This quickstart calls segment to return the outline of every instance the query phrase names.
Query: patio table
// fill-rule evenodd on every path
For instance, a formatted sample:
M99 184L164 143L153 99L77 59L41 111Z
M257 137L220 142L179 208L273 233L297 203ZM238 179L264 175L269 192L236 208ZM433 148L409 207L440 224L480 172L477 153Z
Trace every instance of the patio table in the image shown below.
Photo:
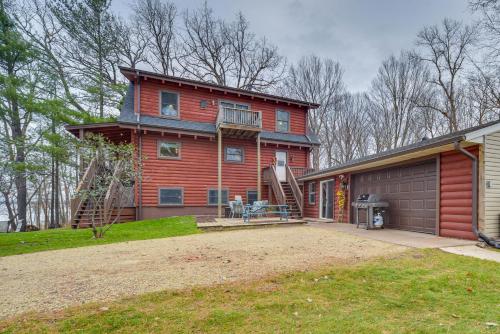
M288 205L272 205L268 204L264 205L260 205L258 208L254 208L253 205L247 204L244 208L243 215L243 219L245 223L250 222L250 218L262 215L263 213L268 214L279 214L280 221L284 219L288 222Z

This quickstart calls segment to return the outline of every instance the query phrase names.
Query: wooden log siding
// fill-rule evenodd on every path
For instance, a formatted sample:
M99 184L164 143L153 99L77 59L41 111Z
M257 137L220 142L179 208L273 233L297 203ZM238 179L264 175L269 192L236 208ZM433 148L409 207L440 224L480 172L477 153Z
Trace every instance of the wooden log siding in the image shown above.
M180 139L177 135L164 135L149 133L143 136L143 154L144 158L143 165L144 169L142 202L144 206L158 206L158 189L162 187L182 187L184 191L184 206L207 206L207 189L217 189L217 141L202 137L196 139L192 136L183 135ZM247 190L256 190L257 184L256 171L257 167L256 148L256 140L244 140L232 139L223 137L223 148L228 146L243 147L245 155L243 163L233 163L223 161L222 170L222 186L229 189L229 199L234 199L234 195L241 195L245 202ZM277 147L270 144L266 145L261 144L261 169L266 168L272 163L276 150L288 151L289 163L293 166L306 167L308 150L306 149ZM170 141L181 142L182 148L182 158L178 160L166 160L157 158L157 141ZM262 199L268 199L267 185L262 186Z
M240 97L236 94L218 92L203 88L199 88L195 89L191 86L184 85L180 86L170 83L166 83L162 84L159 80L149 79L141 81L141 113L154 116L160 116L160 92L164 90L179 93L179 99L180 119L189 121L206 122L215 124L219 107L219 101L223 100L232 101L249 105L252 111L262 111L262 117L263 129L267 131L276 131L276 110L279 109L290 112L290 133L299 134L306 134L307 115L306 108L284 103L277 103L263 100L258 98ZM207 101L207 105L204 109L199 105L202 100ZM137 91L135 95L137 98Z
M304 182L304 203L303 216L309 218L318 218L319 216L319 198L318 194L319 184L319 180L311 180L313 181ZM311 183L315 183L316 185L316 199L314 204L310 204L309 201L309 184Z
M454 151L441 153L440 172L440 217L439 236L448 237L476 240L472 230L472 162L461 153ZM469 152L478 155L478 147L467 148Z
M333 200L334 202L334 220L337 221L339 214L339 208L336 194L340 187L340 182L338 176L331 176L307 182L304 183L304 217L313 218L319 218L319 214L320 186L320 181L329 180L333 179L335 184ZM349 191L348 188L345 192L345 203L343 221L345 223L350 223L350 208L351 204ZM309 204L309 188L308 184L312 182L316 183L316 200L314 205ZM350 185L350 175L346 174L342 174L347 177L348 182Z

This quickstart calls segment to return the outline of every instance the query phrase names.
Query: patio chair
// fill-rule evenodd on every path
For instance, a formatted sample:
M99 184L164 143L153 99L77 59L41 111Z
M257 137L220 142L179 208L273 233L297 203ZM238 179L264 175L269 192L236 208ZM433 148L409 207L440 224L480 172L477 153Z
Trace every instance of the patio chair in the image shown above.
M254 201L254 202L251 209L253 215L257 217L267 216L267 213L266 206L268 202L269 201Z
M243 206L241 202L235 201L229 201L230 213L230 218L234 218L236 216L241 217L243 210Z

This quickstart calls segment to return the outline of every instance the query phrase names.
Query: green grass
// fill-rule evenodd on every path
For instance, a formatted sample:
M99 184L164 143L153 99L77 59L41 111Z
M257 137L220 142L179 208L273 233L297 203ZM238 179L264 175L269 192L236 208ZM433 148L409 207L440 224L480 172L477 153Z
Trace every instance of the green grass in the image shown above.
M199 233L194 217L189 216L183 217L175 217L147 220L113 225L106 233L103 238L97 239L93 239L91 229L75 229L65 228L33 232L19 233L0 234L0 256L30 253L49 250L106 244L126 241L151 239L185 235Z
M181 291L168 291L124 299L114 302L90 304L53 313L31 313L0 322L0 332L13 333L267 333L499 333L500 327L487 327L488 322L500 323L500 267L497 263L445 253L438 250L413 250L388 259L380 259L361 264L336 266L310 272L288 274L256 281Z

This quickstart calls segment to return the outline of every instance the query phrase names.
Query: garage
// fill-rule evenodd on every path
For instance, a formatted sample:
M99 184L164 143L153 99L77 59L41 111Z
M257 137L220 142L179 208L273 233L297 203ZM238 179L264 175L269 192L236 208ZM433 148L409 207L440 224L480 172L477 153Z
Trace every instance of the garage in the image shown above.
M436 234L437 216L436 210L437 206L437 167L436 160L432 159L403 165L384 168L352 175L351 187L352 191L353 199L355 199L361 194L370 193L379 194L382 200L389 202L390 207L389 214L389 220L385 225L386 227L404 230L434 234Z

